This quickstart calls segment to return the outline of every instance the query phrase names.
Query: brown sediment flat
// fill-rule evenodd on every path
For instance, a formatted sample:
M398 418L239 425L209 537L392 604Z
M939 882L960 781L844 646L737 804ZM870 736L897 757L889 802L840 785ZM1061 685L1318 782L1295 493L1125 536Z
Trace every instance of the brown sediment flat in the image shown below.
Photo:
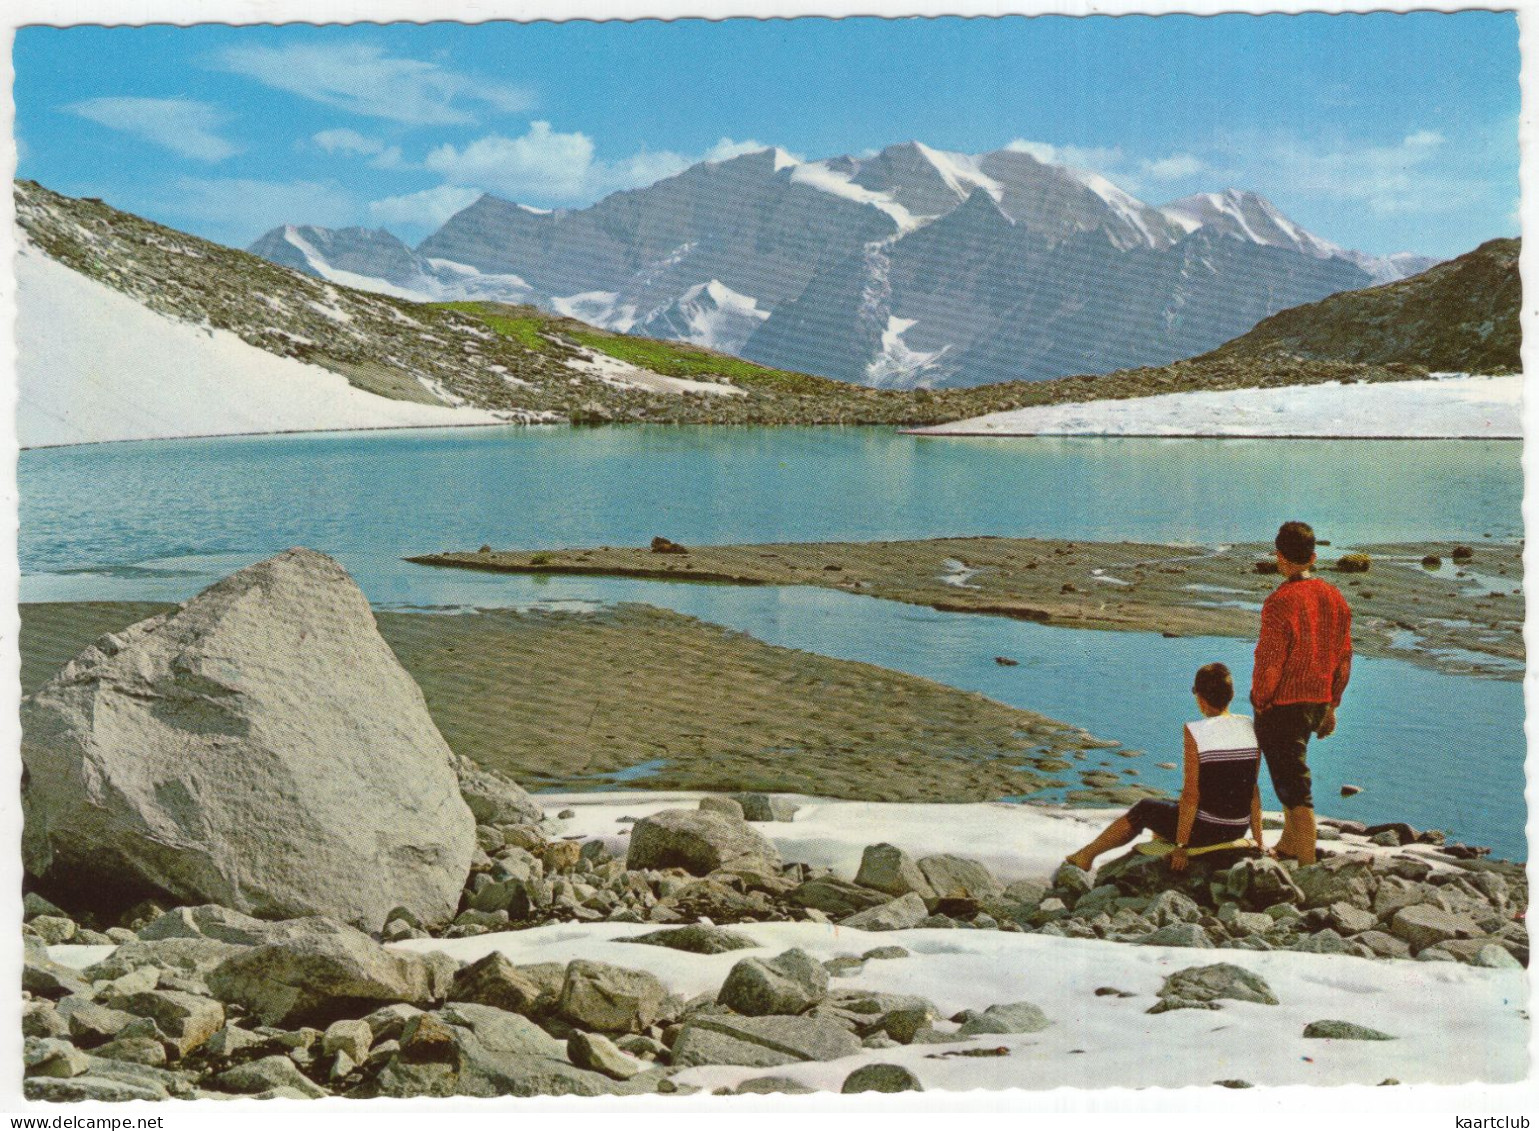
M1027 794L1048 786L1097 785L1085 752L1118 745L1042 716L904 673L769 645L744 634L651 606L624 604L590 612L493 610L453 614L378 612L379 629L424 692L431 714L453 750L506 772L530 788L757 789L876 801L967 801ZM31 692L94 639L173 606L144 604L23 604L20 640L23 690ZM1076 794L1076 800L1098 803L1160 793L1123 778ZM616 780L615 772L655 761L655 773ZM1077 780L1057 776L1072 767L1082 771Z
M1256 564L1273 560L1270 544L1239 545L1218 549L1123 542L1077 542L1013 538L965 537L907 541L690 546L686 554L658 553L636 547L433 554L408 559L426 565L520 573L581 574L760 585L813 585L956 612L1001 616L1067 627L1255 638L1261 604L1280 578L1256 573ZM1520 680L1524 656L1521 546L1474 537L1461 542L1475 551L1471 562L1452 561L1456 540L1365 546L1372 560L1368 573L1342 573L1333 568L1344 547L1321 548L1321 574L1341 588L1354 608L1354 641L1359 654L1404 659L1439 671ZM1425 555L1439 555L1442 565L1432 570L1420 564Z

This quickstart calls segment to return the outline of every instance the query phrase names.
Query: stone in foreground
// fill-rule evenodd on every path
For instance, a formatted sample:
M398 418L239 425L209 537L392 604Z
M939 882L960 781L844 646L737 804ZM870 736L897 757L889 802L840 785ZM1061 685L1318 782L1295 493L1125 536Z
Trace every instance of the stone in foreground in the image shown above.
M1304 1038L1385 1041L1397 1038L1377 1030L1350 1022L1335 1020L1323 1020L1310 1023L1303 1031Z
M845 1080L841 1088L842 1095L868 1092L892 1093L910 1091L923 1092L923 1088L917 1076L909 1069L900 1065L879 1063L864 1066L851 1073Z
M379 634L366 598L335 560L298 548L233 574L174 611L103 637L22 702L25 870L88 902L166 893L185 903L209 903L272 919L322 914L376 930L392 907L403 904L427 922L442 923L453 915L475 846L474 820L461 797L447 746L430 718L421 692Z
M859 1038L831 1019L799 1017L739 1017L728 1015L701 1015L690 1018L673 1046L673 1065L678 1068L712 1064L754 1067L776 1067L803 1061L833 1060L862 1051Z
M383 1004L402 1003L420 1006L444 1001L451 988L457 963L441 953L418 954L385 948L353 928L323 919L310 920L303 936L249 949L223 961L208 977L209 988L221 1001L238 1004L261 1019L264 1024L286 1027L301 1025L325 1026L344 1017L358 1017Z
M678 866L697 876L704 876L714 871L742 869L777 873L781 864L779 853L764 836L741 819L717 812L694 810L666 810L636 822L632 830L626 864L628 870L664 869Z

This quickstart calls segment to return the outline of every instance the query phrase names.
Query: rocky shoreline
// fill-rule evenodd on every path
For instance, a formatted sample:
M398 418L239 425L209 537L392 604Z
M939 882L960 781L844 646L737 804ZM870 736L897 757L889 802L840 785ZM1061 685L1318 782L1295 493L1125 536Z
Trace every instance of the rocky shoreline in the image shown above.
M1040 841L1035 863L1007 880L978 858L951 851L914 853L888 840L865 844L853 874L805 858L827 839L813 834L795 860L779 848L804 815L790 798L762 791L719 793L614 823L612 835L565 834L574 812L548 813L512 779L452 752L431 722L423 696L380 636L363 595L333 560L298 549L235 573L180 607L103 636L23 699L24 1095L33 1101L579 1095L810 1090L806 1075L845 1092L917 1090L939 1062L1011 1057L1020 1038L1083 1027L1092 999L1141 1016L1256 1006L1314 1012L1317 992L1296 1003L1248 964L1280 957L1398 970L1439 962L1493 987L1528 963L1524 869L1409 827L1327 823L1322 862L1303 868L1235 852L1201 855L1182 876L1135 850L1096 871L1044 866L1081 826L1012 825L1014 837ZM1158 989L1102 985L1066 1000L1050 962L1034 991L943 1009L928 978L949 937L1035 947L1094 946L1109 970L1126 954L1163 955ZM1376 1030L1342 1011L1307 1018L1298 1040L1416 1042L1416 1034ZM714 973L677 993L655 969L680 951ZM517 963L503 952L554 930L555 961ZM624 944L592 959L582 950L590 936ZM799 932L787 947L762 941L781 931Z
M449 551L407 559L422 565L496 572L613 576L755 585L811 585L950 611L1014 618L1067 627L1254 638L1261 603L1277 582L1269 543L1206 547L994 537L965 537L901 541L684 546L661 536L646 547ZM1321 553L1322 574L1343 588L1354 608L1354 647L1363 655L1401 659L1444 672L1521 680L1523 668L1522 546L1482 538L1361 546L1351 556L1338 549Z
M322 916L266 922L223 907L139 904L110 926L90 912L69 915L34 893L26 901L23 1026L29 1099L304 1098L689 1092L671 1076L704 1064L765 1069L911 1045L943 1045L942 1055L998 1056L997 1038L1070 1023L1025 1000L947 1016L923 995L839 987L862 970L900 966L910 953L899 941L818 962L799 949L736 961L718 992L684 1000L645 970L590 961L517 965L496 951L465 965L433 949L400 950L383 943L461 939L552 924L629 923L653 928L623 941L701 954L753 949L760 944L732 926L795 921L905 937L927 929L990 931L1206 951L1292 951L1376 960L1458 963L1497 969L1527 964L1526 881L1522 868L1420 841L1395 849L1404 829L1358 830L1335 823L1323 862L1302 869L1235 853L1197 858L1187 876L1175 877L1161 860L1131 853L1090 874L1066 865L1053 876L1003 883L978 861L946 854L914 858L890 843L868 846L854 880L786 861L744 814L766 821L795 821L795 806L780 798L751 794L706 797L698 810L667 810L635 822L626 856L613 859L600 841L553 840L539 823L478 823L476 856L455 918L431 927L401 908L373 935ZM1219 1008L1219 998L1276 1003L1265 980L1212 954L1170 973L1146 1013ZM919 1080L901 1065L877 1063L851 1070L843 1090L915 1090ZM1307 1038L1393 1039L1356 1023L1324 1018ZM47 949L68 944L115 948L82 969L55 962ZM769 1073L744 1083L739 1092L809 1090ZM488 814L488 780L466 789Z

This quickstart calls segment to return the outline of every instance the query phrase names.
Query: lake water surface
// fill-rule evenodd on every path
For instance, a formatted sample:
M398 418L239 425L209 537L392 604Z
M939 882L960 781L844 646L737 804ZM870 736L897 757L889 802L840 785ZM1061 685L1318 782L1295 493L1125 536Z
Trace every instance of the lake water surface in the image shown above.
M1153 764L1179 759L1179 726L1190 714L1190 672L1212 659L1248 674L1250 649L1246 641L1071 630L922 609L855 595L807 588L744 588L592 578L533 578L426 569L401 562L403 556L443 549L639 544L659 534L684 542L854 540L983 534L1215 544L1266 540L1283 518L1305 517L1338 546L1384 541L1521 538L1521 445L1498 442L1209 441L1117 439L922 440L876 429L491 429L174 441L30 451L20 458L22 600L184 599L229 571L296 544L336 555L378 607L646 601L740 629L770 642L900 669L1055 716L1149 753L1141 759L1108 758L1114 769L1137 768L1136 780L1172 789L1178 776ZM1359 659L1338 734L1312 748L1318 802L1324 813L1444 828L1513 858L1526 856L1522 685L1431 673L1399 661ZM1335 796L1343 782L1365 789L1349 802ZM1014 669L993 664L996 654L1020 660Z

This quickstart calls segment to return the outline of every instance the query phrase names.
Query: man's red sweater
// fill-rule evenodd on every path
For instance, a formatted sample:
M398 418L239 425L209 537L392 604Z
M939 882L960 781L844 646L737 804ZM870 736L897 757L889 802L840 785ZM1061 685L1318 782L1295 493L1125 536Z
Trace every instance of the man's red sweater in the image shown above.
M1263 606L1260 635L1254 658L1251 700L1257 710L1289 703L1327 703L1338 707L1349 678L1352 654L1350 632L1351 610L1339 590L1319 578L1306 576L1285 581L1268 597Z

